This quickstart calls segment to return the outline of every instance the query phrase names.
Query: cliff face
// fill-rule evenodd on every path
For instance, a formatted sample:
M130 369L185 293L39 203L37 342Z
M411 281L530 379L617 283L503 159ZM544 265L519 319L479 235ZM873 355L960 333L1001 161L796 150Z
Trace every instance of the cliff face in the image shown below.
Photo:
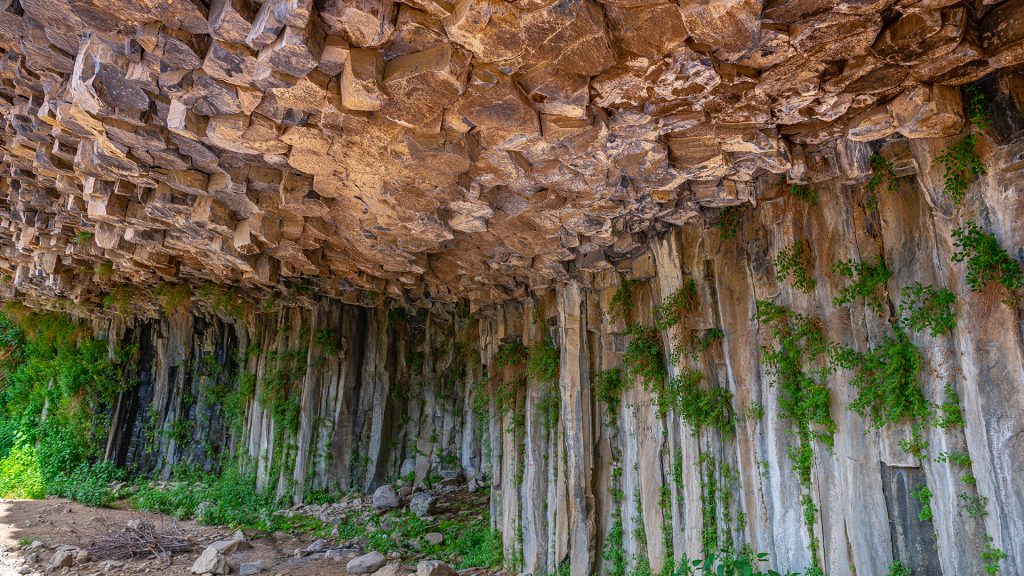
M937 184L943 171L933 163L948 141L891 141L878 150L893 165L893 186L872 196L860 184L871 149L852 145L838 163L851 173L818 186L814 205L781 190L741 213L734 228L685 226L651 241L643 254L613 271L599 272L522 302L491 307L474 318L453 313L411 315L323 300L239 320L181 313L160 320L112 321L108 329L113 342L138 343L139 385L115 405L108 458L166 475L177 461L215 468L230 451L264 482L300 500L303 491L366 489L411 473L417 482L461 470L472 484L490 484L492 521L505 537L507 561L525 572L587 574L662 568L709 549L765 551L777 567L799 570L818 564L827 574L884 574L895 559L923 574L982 574L995 548L1004 551L998 574L1024 572L1024 483L1021 478L1024 353L1019 306L1008 304L1009 291L993 282L976 292L966 283L965 264L953 262L953 231L969 220L981 223L1004 246L1022 246L1023 234L1012 215L1021 210L1021 141L997 146L998 132L982 144L987 172L970 187L963 205L955 208ZM825 388L827 413L806 420L815 434L803 436L800 412L786 405L794 393L770 353L781 349L778 319L759 313L757 301L769 301L802 316L782 316L795 327L806 319L830 344L862 352L880 350L903 333L921 362L910 383L933 408L878 427L854 409L866 360L817 373L830 362L805 333L793 340L803 375ZM651 386L631 355L632 343L646 336L627 327L663 325L681 287L689 300L675 325L655 331L656 356L666 365L667 383L700 375L680 396L703 399L704 408L665 399L666 386ZM950 289L956 328L933 335L896 319L906 317L904 288L916 283ZM881 256L891 272L864 297L837 304L850 280L831 269L838 260L876 261ZM801 261L815 284L803 291L781 278L778 256L802 239L809 253ZM871 369L899 375L906 366L890 356ZM895 386L877 391L891 405L911 397ZM557 380L550 380L551 356L557 348ZM626 359L619 387L608 383ZM811 404L811 383L796 398ZM724 406L708 394L715 390L726 391Z
M492 524L502 533L508 565L529 574L657 574L714 550L768 552L772 566L816 575L885 574L897 559L918 574L1024 574L1024 354L1020 264L1024 242L1024 2L744 0L701 3L646 1L240 0L168 1L0 0L0 103L3 113L0 243L3 299L88 317L113 346L132 351L131 387L112 404L104 459L164 478L181 462L209 470L238 465L296 502L310 491L368 490L402 476L421 484L462 472L473 487L490 486Z

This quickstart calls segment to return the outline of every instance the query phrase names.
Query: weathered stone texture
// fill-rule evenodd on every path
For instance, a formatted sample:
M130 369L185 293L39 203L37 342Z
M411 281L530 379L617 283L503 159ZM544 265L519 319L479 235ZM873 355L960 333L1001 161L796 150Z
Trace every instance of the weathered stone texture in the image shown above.
M1024 31L1019 0L966 5L949 2L815 2L740 0L677 3L658 0L565 0L551 4L529 0L324 0L237 0L94 3L24 0L0 10L0 103L4 112L3 169L11 218L4 241L20 249L6 260L8 275L27 265L28 283L56 296L35 252L65 261L74 301L95 301L116 283L217 278L252 289L274 289L298 275L316 275L332 285L389 291L410 300L467 298L479 306L558 284L575 268L587 269L631 255L640 243L635 236L701 218L707 209L759 198L771 173L799 182L818 178L806 159L827 154L845 139L866 143L898 135L913 139L948 137L964 126L960 87L1024 63ZM289 224L296 233L252 242L236 231L254 213ZM95 234L102 250L69 251L68 241L80 232ZM106 263L115 269L104 281L76 273ZM128 217L133 225L163 234L128 234ZM92 189L116 186L115 200Z

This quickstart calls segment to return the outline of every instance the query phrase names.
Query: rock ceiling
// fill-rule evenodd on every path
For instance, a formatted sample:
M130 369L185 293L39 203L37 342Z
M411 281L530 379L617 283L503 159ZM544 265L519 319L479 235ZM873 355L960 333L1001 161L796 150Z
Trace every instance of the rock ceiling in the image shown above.
M962 3L943 0L758 1L564 0L264 0L0 0L0 94L3 116L0 266L9 275L8 290L66 296L85 302L117 285L206 280L269 288L297 277L316 277L324 288L361 287L405 297L484 302L512 298L581 270L598 270L637 251L650 232L704 217L704 209L752 201L771 184L834 179L846 145L898 135L912 138L955 135L964 124L959 86L1024 62L1024 1Z

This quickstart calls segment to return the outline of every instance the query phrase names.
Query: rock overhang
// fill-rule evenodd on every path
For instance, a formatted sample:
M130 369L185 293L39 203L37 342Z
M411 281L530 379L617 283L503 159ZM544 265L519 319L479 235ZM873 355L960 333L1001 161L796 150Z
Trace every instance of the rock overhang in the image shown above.
M862 143L885 139L951 136L965 124L960 87L1024 62L1024 2L1013 0L973 8L950 2L885 1L864 3L717 1L706 3L570 0L555 3L487 1L291 0L138 3L22 0L0 13L0 98L4 99L4 213L0 267L9 275L8 296L69 297L81 304L98 303L120 285L210 281L263 291L312 282L325 294L364 290L409 300L495 302L515 298L574 276L608 269L646 249L647 237L675 226L715 219L719 208L762 200L783 184L864 180Z

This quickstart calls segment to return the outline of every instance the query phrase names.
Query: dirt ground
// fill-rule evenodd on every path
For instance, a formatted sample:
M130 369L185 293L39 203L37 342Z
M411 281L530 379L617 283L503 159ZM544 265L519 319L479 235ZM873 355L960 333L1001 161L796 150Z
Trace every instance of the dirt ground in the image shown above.
M0 576L15 575L56 574L92 576L97 574L124 575L146 574L180 576L191 574L190 568L206 546L217 540L230 539L233 532L225 527L202 526L190 521L180 521L168 516L132 510L91 508L68 500L51 498L46 500L0 500ZM228 558L232 574L238 574L238 564L262 561L262 574L269 576L299 576L329 574L345 574L345 562L359 554L356 550L337 550L329 560L323 553L297 558L296 551L306 547L314 541L284 534L255 533L246 535L252 548L233 552ZM160 559L140 550L140 558L124 561L112 561L91 555L85 558L78 556L72 566L48 570L53 556L65 545L87 550L99 543L109 542L111 531L117 533L130 523L141 519L150 522L160 534L170 534L191 544L191 550L171 555L169 560ZM390 559L389 564L397 563L397 559Z

